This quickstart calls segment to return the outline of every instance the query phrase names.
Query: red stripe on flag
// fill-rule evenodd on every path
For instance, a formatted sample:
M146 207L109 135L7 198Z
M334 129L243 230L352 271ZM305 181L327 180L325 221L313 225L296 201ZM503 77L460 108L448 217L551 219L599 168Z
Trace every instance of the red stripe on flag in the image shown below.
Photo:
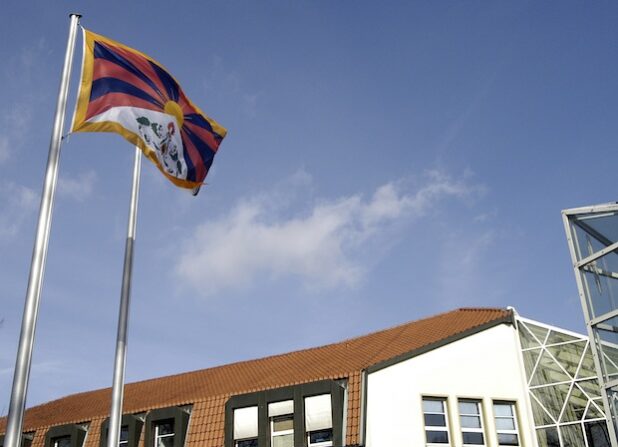
M166 100L159 93L148 84L138 77L124 68L108 60L97 58L95 60L93 72L93 82L99 78L110 77L122 80L129 83L142 90L154 98L160 98L164 104Z
M121 55L129 61L145 75L153 81L165 99L164 102L171 99L167 96L166 89L156 73L152 68L149 61L143 56L139 54L120 47L114 46L106 43L107 47L111 50Z
M179 99L178 103L184 115L192 114L195 113L199 113L190 103L187 97L184 93L182 89L179 86Z
M125 106L136 107L161 112L160 108L149 102L133 96L122 93L111 93L104 95L89 103L86 115L86 120L88 120L95 116L107 111L115 107Z
M204 162L199 152L199 151L191 141L189 137L183 129L181 133L184 149L186 151L186 155L190 158L192 163L195 168L195 175L196 181L201 182L205 177L207 173L205 169Z
M183 126L189 126L190 130L198 137L205 142L215 153L218 149L219 143L214 137L212 133L202 127L189 122L185 121Z

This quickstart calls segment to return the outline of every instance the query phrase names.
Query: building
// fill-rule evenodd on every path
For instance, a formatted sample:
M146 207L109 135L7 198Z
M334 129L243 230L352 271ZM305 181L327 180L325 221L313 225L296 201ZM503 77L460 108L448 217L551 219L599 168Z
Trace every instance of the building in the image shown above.
M513 309L488 309L464 308L329 345L126 385L121 447L307 447L352 446L375 447L406 446L440 446L605 447L610 445L598 381L586 337L520 317ZM110 388L72 395L28 409L24 420L24 444L34 447L105 447L110 401ZM607 360L618 370L618 357ZM5 429L6 419L0 420L0 434Z

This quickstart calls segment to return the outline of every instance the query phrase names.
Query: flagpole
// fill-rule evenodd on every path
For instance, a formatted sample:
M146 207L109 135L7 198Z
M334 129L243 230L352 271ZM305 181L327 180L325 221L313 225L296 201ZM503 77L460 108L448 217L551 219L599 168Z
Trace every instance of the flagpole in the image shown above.
M107 445L109 447L117 447L119 442L121 427L125 369L127 345L127 335L131 286L134 245L135 241L139 188L141 164L141 150L136 146L133 174L133 178L125 249L124 264L119 314L114 369L111 406Z
M4 447L20 447L21 437L31 363L35 332L50 232L52 212L58 172L60 150L65 118L67 98L76 37L80 14L70 14L70 27L56 109L40 206L40 210L31 262L29 277L13 381L5 439Z

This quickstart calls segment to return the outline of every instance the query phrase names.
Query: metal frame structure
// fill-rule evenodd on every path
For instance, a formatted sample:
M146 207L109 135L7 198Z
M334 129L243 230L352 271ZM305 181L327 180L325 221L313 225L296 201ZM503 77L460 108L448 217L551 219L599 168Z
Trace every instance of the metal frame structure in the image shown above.
M610 439L613 446L618 446L617 434L618 400L618 371L613 370L607 359L616 358L618 335L618 202L564 210L562 215L580 299L585 320L596 371L601 388Z

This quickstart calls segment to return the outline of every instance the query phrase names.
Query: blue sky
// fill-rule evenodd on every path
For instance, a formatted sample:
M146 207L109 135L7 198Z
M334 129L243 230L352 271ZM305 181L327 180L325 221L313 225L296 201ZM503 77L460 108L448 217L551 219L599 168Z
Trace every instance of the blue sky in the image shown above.
M169 68L195 103L228 129L205 187L196 199L171 185L147 161L143 166L132 299L127 380L134 381L332 342L458 307L512 305L524 316L582 332L583 321L560 215L561 209L615 200L618 83L618 6L609 2L385 2L378 8L374 2L187 2L182 6L160 2L35 2L7 3L0 19L2 97L0 117L0 414L7 410L41 190L70 11L81 12L86 27L145 52ZM77 134L69 137L62 150L58 189L27 404L32 405L76 392L110 386L132 166L133 147L114 134ZM72 113L81 57L81 37L77 50L69 106Z

